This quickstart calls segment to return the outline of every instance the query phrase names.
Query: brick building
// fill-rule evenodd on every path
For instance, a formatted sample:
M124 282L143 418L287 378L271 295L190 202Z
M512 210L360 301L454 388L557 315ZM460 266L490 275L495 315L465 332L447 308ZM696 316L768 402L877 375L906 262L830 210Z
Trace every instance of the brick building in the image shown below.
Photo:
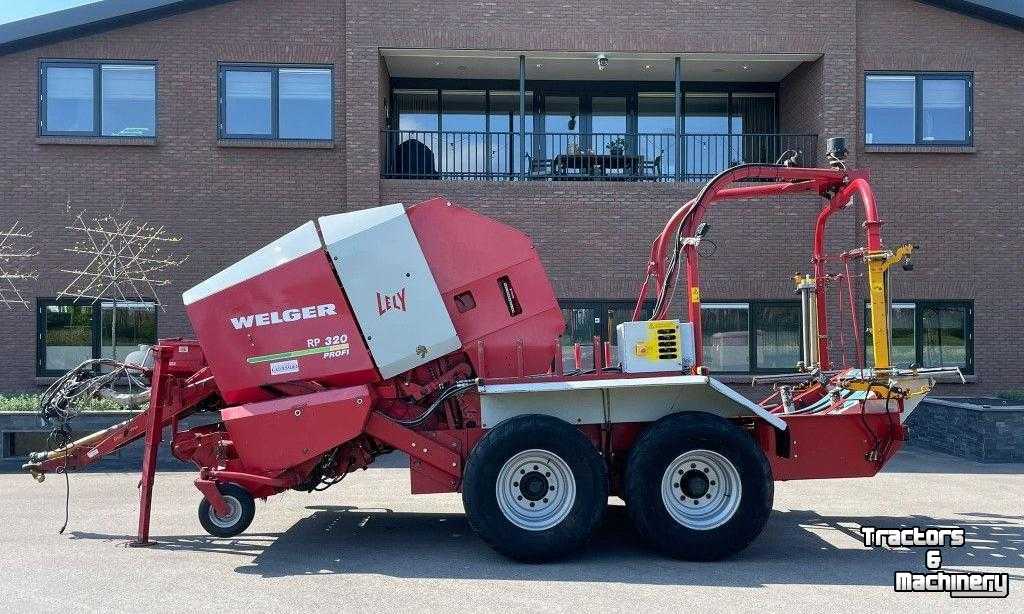
M186 237L180 249L192 256L160 293L166 310L154 309L148 296L119 308L117 346L190 333L178 294L223 267L315 216L395 202L413 203L439 194L516 226L533 236L566 311L567 344L597 335L613 342L614 324L628 315L652 239L670 214L713 174L739 162L772 162L787 149L800 150L804 164L821 164L826 137L848 137L851 166L870 168L890 245L909 241L921 245L916 272L894 274L894 355L901 364L961 365L972 383L946 392L969 395L1024 388L1024 350L1014 335L1024 323L1017 301L1024 292L1021 237L1024 98L1024 10L1002 0L856 0L823 6L817 0L722 2L638 0L624 13L620 4L589 1L560 6L545 2L328 2L108 0L0 27L0 226L19 221L37 234L39 280L18 283L29 309L0 310L0 390L29 390L81 359L111 353L110 305L55 300L69 279L59 271L70 257L67 206L99 213L118 209ZM703 261L707 363L727 380L744 381L748 373L790 369L799 357L799 310L789 277L808 270L815 198L722 206L708 217L719 252ZM848 211L830 228L833 252L856 244L858 215Z

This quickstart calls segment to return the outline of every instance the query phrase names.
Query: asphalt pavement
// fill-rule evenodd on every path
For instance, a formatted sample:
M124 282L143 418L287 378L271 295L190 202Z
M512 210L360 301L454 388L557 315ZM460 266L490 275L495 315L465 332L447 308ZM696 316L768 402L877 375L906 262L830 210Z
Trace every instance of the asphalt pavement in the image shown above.
M326 492L314 494L291 492L258 503L255 521L246 533L233 539L212 538L203 532L195 515L199 497L190 471L162 472L157 477L152 528L157 545L143 550L124 547L136 529L137 474L127 470L71 474L71 519L65 535L55 533L63 522L65 485L62 476L50 476L42 485L19 473L0 473L3 531L0 538L0 602L8 612L148 611L371 612L407 611L576 612L756 612L1024 611L1024 465L986 465L912 449L903 452L876 478L778 483L774 512L765 531L750 548L728 561L693 563L664 559L640 546L621 505L612 500L607 521L584 553L555 564L529 565L508 561L485 546L468 527L458 495L409 495L408 473L397 458L352 476ZM944 569L1007 572L1010 576L1008 599L955 599L945 594L898 594L892 589L895 570L925 571L924 549L867 549L860 540L859 526L963 526L968 532L965 547L942 549Z

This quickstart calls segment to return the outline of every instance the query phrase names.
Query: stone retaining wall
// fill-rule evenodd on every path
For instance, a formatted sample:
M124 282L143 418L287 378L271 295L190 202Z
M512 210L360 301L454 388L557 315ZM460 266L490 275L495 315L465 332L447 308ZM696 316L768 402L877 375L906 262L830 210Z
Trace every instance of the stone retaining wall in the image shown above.
M982 462L1024 462L1024 405L1010 405L997 399L938 399L926 398L908 420L910 442L914 445Z

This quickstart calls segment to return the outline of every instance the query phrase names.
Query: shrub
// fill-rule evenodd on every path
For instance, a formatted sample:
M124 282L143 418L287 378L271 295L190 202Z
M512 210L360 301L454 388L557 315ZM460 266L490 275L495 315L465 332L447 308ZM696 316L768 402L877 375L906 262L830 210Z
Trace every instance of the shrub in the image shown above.
M1004 400L1008 401L1017 402L1024 402L1024 389L1019 389L1017 390L1009 390L997 393L997 397Z
M15 394L13 395L0 395L0 412L17 412L22 411L33 412L38 411L40 395L34 394ZM83 403L82 411L115 411L124 409L125 408L113 401L103 399L91 399Z

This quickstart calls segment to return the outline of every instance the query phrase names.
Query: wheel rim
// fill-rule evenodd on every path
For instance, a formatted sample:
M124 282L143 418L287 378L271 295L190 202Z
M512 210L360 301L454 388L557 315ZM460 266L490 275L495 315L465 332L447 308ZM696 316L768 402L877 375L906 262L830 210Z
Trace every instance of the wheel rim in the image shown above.
M518 527L532 531L541 531L556 526L568 515L575 501L576 489L574 476L568 464L559 456L546 450L532 449L520 452L506 461L499 472L496 485L496 496L499 509L508 520Z
M239 522L242 516L242 504L233 496L227 495L222 497L230 509L229 513L225 516L218 515L212 505L209 507L208 514L210 521L216 526L223 529L227 529L231 528Z
M687 451L670 462L662 478L661 494L666 510L675 521L688 528L698 530L709 530L722 525L732 518L739 506L743 494L739 473L734 464L724 456L714 451L700 449Z

